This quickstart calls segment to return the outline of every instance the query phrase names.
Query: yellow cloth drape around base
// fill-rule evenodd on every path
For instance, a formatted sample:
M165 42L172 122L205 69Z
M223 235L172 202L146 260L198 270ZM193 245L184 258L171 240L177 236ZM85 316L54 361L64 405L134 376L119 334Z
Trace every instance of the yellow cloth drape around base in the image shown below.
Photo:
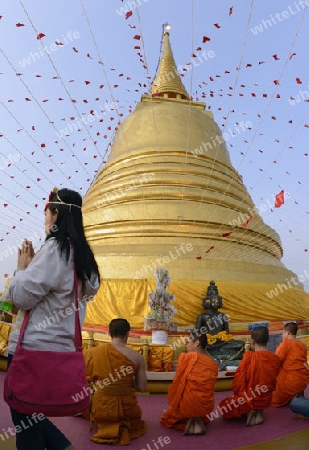
M231 322L279 321L286 320L305 320L309 318L309 294L296 287L286 288L281 285L269 283L228 281L216 281L219 292L223 299L223 308L219 311L230 316ZM103 279L98 292L94 300L88 304L85 324L107 326L112 319L118 317L126 318L130 323L132 328L142 328L149 309L148 305L149 299L148 295L155 290L155 280L143 279ZM168 289L177 299L172 303L177 309L177 313L173 319L180 326L194 325L198 314L203 313L202 300L205 296L210 281L173 280Z

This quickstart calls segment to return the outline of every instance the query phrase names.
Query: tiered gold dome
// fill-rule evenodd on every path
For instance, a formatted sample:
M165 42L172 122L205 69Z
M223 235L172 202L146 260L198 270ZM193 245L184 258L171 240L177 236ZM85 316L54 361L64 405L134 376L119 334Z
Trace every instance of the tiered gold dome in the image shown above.
M171 289L175 295L178 312L174 319L181 325L193 325L197 315L202 311L201 304L210 280L214 278L224 301L224 310L234 322L303 319L309 316L308 295L303 291L301 283L294 284L289 281L296 275L281 264L282 250L279 235L265 223L256 211L253 219L244 224L254 210L254 205L239 175L232 166L224 140L211 112L205 110L205 104L191 101L177 71L167 32L164 37L164 50L159 71L150 95L143 95L134 112L119 126L107 164L94 180L84 200L83 213L87 237L95 253L103 280L95 301L88 308L86 322L106 326L113 317L126 317L133 327L143 327L143 320L147 313L149 292L154 288L154 268L161 267L167 268L172 279Z

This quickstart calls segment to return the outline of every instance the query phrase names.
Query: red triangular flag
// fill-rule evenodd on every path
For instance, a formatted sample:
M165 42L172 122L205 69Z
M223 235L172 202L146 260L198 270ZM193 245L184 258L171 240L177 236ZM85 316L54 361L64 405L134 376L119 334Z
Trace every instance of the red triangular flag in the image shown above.
M279 208L283 203L284 205L284 190L282 190L276 195L275 199L275 203L274 207L277 208Z
M223 237L227 237L231 235L233 233L231 232L227 233L223 233L222 236Z

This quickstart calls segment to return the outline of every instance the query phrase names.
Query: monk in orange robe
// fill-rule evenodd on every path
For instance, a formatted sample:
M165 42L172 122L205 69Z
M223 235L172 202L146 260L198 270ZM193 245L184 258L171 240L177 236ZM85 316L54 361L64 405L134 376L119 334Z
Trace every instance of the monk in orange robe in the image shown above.
M272 396L272 406L277 407L286 405L295 395L304 391L309 381L309 370L307 362L307 346L296 338L298 328L296 323L290 322L284 325L282 336L283 341L277 348L276 353L280 359L282 364L277 379L276 388Z
M209 421L206 415L210 413L214 407L214 389L218 374L218 366L216 362L207 355L204 350L207 344L207 339L205 334L198 336L191 333L186 348L188 353L181 353L178 360L176 373L173 382L168 391L168 398L169 406L161 417L161 424L169 428L173 428L183 430L185 434L205 434L205 424Z
M220 403L218 409L221 414L226 418L238 418L247 413L247 426L252 426L261 424L265 421L264 410L270 406L272 395L276 385L276 380L280 366L280 360L278 356L271 352L266 348L269 337L268 329L262 326L258 326L252 331L251 338L252 340L251 345L254 351L245 352L243 358L239 364L233 382L233 396L223 399Z
M134 388L141 392L147 391L147 381L144 358L137 352L125 346L129 336L130 324L124 319L113 319L109 325L109 333L111 337L111 343L85 350L84 354L88 381L92 383L93 398L90 417L93 422L98 426L98 432L91 437L91 441L103 444L112 444L125 445L129 444L131 439L142 436L146 430L146 424L141 418L142 412L137 400Z

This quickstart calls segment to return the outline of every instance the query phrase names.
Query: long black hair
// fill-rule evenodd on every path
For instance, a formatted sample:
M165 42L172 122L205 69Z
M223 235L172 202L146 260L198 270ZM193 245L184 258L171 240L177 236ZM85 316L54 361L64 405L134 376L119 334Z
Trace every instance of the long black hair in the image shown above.
M52 191L49 196L48 202L45 207L45 212L47 208L53 213L58 210L57 218L45 240L47 240L54 236L58 244L61 255L64 255L68 263L72 244L74 251L74 258L77 276L79 280L90 279L91 273L97 274L100 282L100 276L98 266L93 253L86 239L84 232L82 213L81 209L82 205L82 197L78 192L64 188Z

